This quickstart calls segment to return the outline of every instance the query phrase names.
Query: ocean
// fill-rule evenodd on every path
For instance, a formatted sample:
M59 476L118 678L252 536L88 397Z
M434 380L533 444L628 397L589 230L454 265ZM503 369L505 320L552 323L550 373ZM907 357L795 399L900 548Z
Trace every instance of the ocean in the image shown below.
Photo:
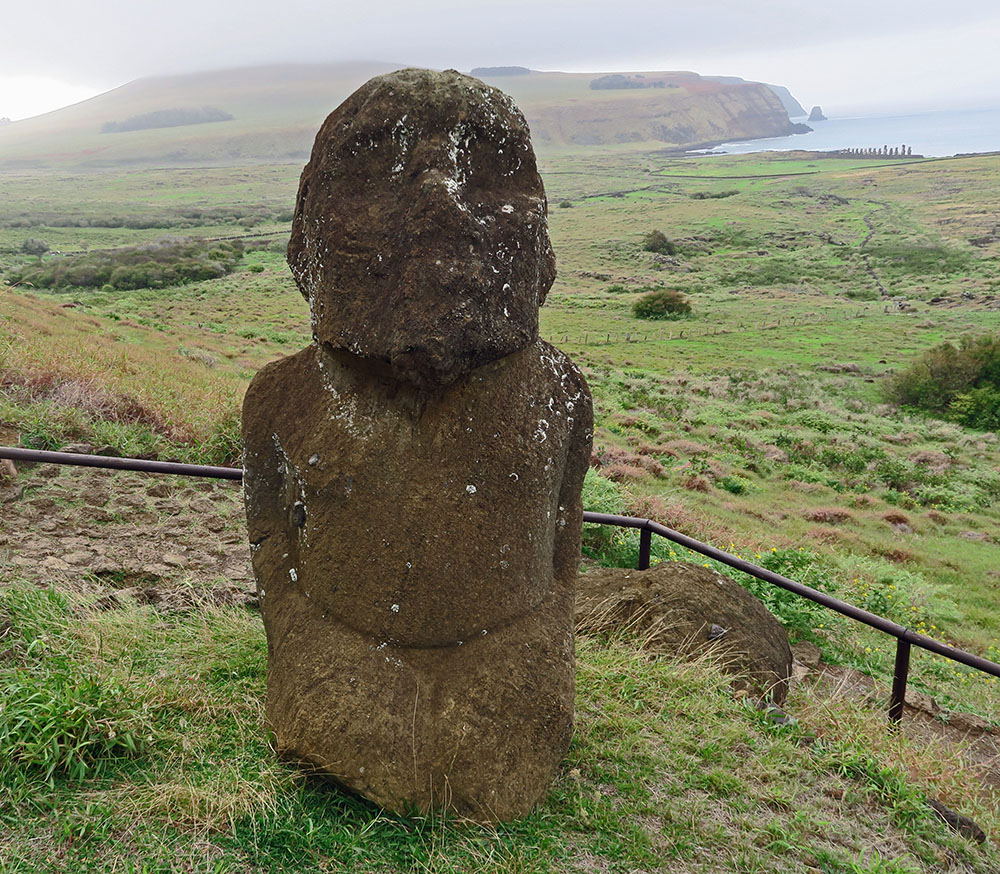
M712 149L711 153L740 154L770 150L781 151L791 150L832 151L847 148L873 148L907 146L912 148L913 154L937 157L965 153L1000 151L1000 108L978 110L940 111L894 116L831 117L824 122L806 122L806 118L798 118L793 121L808 123L814 132L786 137L727 143Z

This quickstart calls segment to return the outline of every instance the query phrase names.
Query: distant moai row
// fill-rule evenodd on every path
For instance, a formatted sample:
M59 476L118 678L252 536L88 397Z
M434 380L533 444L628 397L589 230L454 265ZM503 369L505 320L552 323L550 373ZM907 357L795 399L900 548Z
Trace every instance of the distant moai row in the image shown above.
M909 147L904 144L898 147L891 147L885 144L880 148L851 148L841 150L841 153L854 156L873 157L912 157L912 147Z

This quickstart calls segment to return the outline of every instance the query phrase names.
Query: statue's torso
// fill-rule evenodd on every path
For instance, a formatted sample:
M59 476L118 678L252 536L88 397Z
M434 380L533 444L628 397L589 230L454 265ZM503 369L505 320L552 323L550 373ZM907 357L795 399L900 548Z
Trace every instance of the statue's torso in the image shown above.
M417 646L455 645L527 613L544 598L552 582L555 535L567 516L559 498L572 434L585 421L589 431L589 400L581 375L561 353L541 342L476 370L439 392L421 393L361 369L315 345L261 372L247 398L248 515L251 529L290 530L288 579L270 584L293 587L314 611L368 634L380 642ZM268 592L261 599L267 611Z

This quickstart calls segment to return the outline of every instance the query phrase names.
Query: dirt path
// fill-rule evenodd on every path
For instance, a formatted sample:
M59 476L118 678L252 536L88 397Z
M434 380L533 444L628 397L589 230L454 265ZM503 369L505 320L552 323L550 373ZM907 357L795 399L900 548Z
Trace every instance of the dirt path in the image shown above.
M957 712L945 713L930 696L911 688L907 689L906 702L901 728L908 737L923 741L943 741L949 746L961 748L963 759L975 766L984 788L993 794L1000 792L1000 735L991 729L989 722L975 715ZM870 707L887 711L889 696L888 685L849 667L828 665L824 663L810 660L808 667L796 661L792 686L802 683L813 685L821 699L829 700L843 698L864 702Z
M245 532L240 484L191 478L46 465L21 467L17 481L0 486L0 586L22 581L115 597L118 592L172 609L207 599L221 603L243 603L254 600L254 587Z

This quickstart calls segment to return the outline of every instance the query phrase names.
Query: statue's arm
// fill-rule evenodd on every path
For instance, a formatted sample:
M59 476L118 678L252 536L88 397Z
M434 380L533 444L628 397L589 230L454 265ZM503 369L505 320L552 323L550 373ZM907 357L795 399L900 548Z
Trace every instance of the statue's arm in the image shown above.
M555 538L555 552L554 571L557 579L567 579L575 581L580 563L582 528L582 511L581 494L584 478L589 464L593 438L593 411L591 395L583 375L573 367L574 388L570 395L576 397L570 414L573 419L565 469L560 491L559 502L560 511Z
M291 537L289 520L292 509L288 502L290 473L272 417L281 387L266 369L258 374L248 390L244 403L242 425L244 449L244 498L251 555L262 611L269 612L269 604L276 603L287 587L295 585L290 572L294 566L294 545Z

